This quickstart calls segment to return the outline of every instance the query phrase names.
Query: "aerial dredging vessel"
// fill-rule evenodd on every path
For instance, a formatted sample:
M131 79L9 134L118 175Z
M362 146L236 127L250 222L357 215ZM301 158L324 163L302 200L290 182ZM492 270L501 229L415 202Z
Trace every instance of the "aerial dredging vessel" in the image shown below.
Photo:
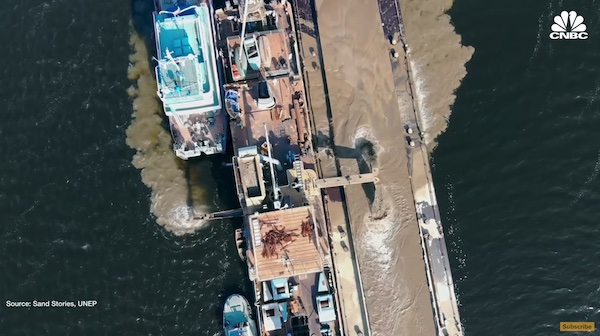
M216 10L212 19L204 15L212 12L211 2L201 1L197 5L191 0L160 0L158 7L162 9L155 15L159 64L157 71L159 93L170 121L177 155L184 158L224 151L223 142L205 140L224 139L216 133L203 132L213 136L199 142L194 139L194 123L188 122L198 110L190 114L180 114L176 104L181 102L182 81L187 78L179 64L187 60L203 64L217 73L212 81L200 71L201 83L215 83L222 77L222 96L215 95L216 104L208 105L207 110L222 106L225 113L212 115L222 118L211 125L229 125L234 156L232 160L237 194L242 209L228 210L194 217L206 220L242 216L244 220L243 229L236 230L235 241L239 255L247 263L249 278L254 287L256 325L262 335L341 335L348 332L345 319L348 312L354 313L352 323L359 323L368 330L365 304L356 304L351 300L342 301L336 278L341 275L334 268L333 259L347 259L346 271L353 268L352 274L358 274L358 267L350 255L347 245L341 244L344 255L333 256L330 224L327 219L321 191L354 184L377 183L376 173L319 179L316 155L313 150L311 117L303 78L292 5L286 0L225 0L225 6ZM175 58L171 47L188 46L194 51L197 45L209 46L211 42L189 41L194 29L182 27L182 18L190 10L196 18L195 29L200 37L204 36L202 28L215 22L214 39L216 51L212 53L220 63L211 69L205 57L197 58L198 52L179 52ZM225 331L250 333L252 328L242 322L232 325L224 319ZM162 42L160 29L173 31L171 35L183 39L181 43L169 38ZM355 284L356 294L361 290L354 279L344 279ZM200 126L212 124L210 119L199 121ZM226 304L224 314L233 312ZM202 49L203 56L211 53Z

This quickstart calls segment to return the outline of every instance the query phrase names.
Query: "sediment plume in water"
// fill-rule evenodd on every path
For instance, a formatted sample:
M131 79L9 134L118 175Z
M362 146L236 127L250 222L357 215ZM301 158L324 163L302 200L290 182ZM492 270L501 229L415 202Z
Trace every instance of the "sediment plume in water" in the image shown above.
M409 53L410 63L414 82L415 96L425 137L425 141L431 151L435 146L435 140L446 128L450 120L451 108L455 100L455 91L467 73L465 65L471 58L475 48L461 45L461 39L450 22L450 17L446 13L452 6L454 0L436 0L430 1L410 0L408 1L400 1L404 22Z
M145 43L137 34L133 33L130 42L132 50L128 72L128 77L133 83L127 91L133 102L132 122L127 131L127 145L136 150L133 160L133 165L141 171L142 180L151 190L151 211L155 215L157 223L174 234L179 235L191 233L204 226L206 222L193 219L189 198L195 199L202 198L201 191L189 187L189 183L194 183L194 174L186 180L185 169L189 169L186 163L182 163L173 153L171 136L163 125L162 108L156 94L157 89L155 80L149 64L149 57ZM201 214L205 208L194 201L194 209Z

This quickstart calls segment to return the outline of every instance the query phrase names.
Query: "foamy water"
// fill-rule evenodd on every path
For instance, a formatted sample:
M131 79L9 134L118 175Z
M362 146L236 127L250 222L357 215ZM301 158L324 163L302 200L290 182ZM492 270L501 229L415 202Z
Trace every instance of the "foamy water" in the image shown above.
M352 138L355 147L360 147L366 140L369 144L373 146L373 150L378 158L381 154L385 153L385 149L380 143L377 139L372 130L367 127L363 126L359 126L356 132ZM372 162L375 163L377 162Z
M364 249L372 256L378 267L387 272L393 265L394 261L393 259L395 247L395 243L394 238L399 228L397 224L399 222L396 211L388 206L391 206L382 196L376 197L374 208L377 207L376 211L365 214L363 221L363 225L368 228L364 233L361 243ZM380 191L379 194L386 193Z
M422 132L424 132L423 139L426 145L431 145L437 135L436 132L432 134L431 130L435 128L435 124L437 119L436 116L428 105L428 101L429 93L427 88L425 79L422 76L419 66L416 65L414 61L410 60L409 62L411 67L414 92L415 106L418 112L419 110L417 123L418 122Z

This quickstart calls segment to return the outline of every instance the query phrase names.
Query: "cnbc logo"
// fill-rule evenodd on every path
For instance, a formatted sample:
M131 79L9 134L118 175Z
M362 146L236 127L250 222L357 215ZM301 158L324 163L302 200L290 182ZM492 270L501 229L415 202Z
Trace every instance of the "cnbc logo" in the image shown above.
M583 24L584 18L580 15L579 15L574 11L562 11L561 14L554 17L554 23L551 27L552 32L550 33L549 37L554 40L564 39L565 40L584 40L588 38L588 34L586 31L586 26L587 25Z

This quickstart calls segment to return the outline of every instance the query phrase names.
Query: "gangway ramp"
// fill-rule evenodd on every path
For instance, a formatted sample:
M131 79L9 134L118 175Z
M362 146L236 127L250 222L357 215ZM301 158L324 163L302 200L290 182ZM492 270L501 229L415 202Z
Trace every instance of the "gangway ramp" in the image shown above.
M202 214L194 214L194 219L197 220L216 220L233 218L238 217L242 217L243 215L243 209L239 208L241 209L233 209L214 212L210 213Z
M374 169L371 173L352 175L320 179L314 181L316 187L321 189L335 187L340 187L358 184L371 183L378 183L379 181L378 176L378 169Z

